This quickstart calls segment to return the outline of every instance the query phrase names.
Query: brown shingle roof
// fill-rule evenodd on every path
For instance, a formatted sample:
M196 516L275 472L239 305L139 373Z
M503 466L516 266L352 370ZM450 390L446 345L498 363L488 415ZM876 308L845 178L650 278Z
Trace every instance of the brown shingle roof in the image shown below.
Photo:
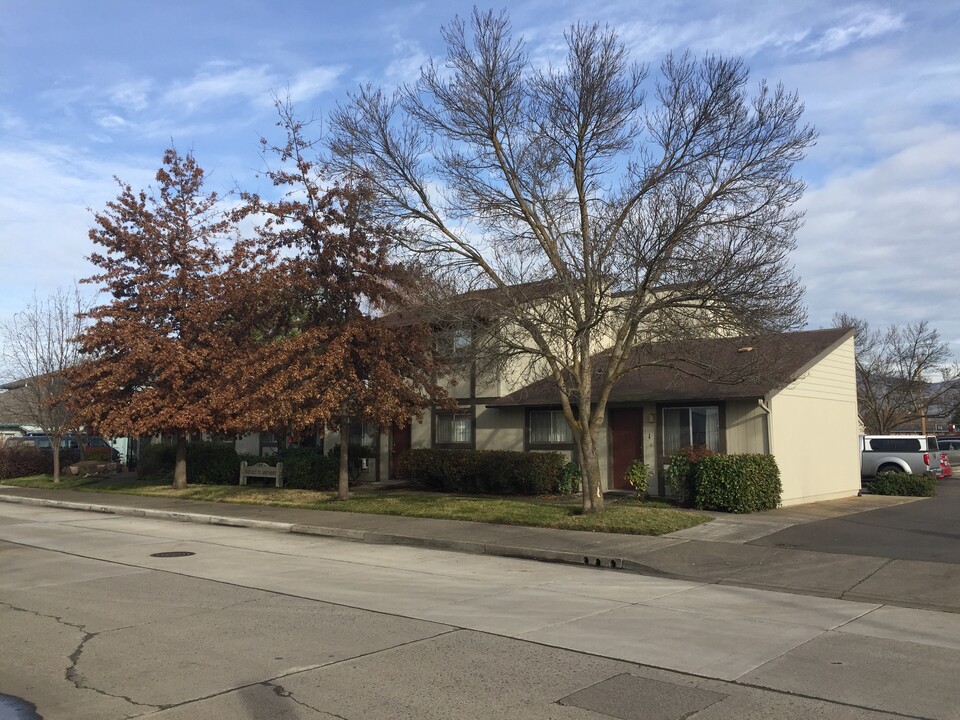
M501 314L504 303L511 304L504 292L498 288L484 288L458 294L437 303L406 308L385 315L383 321L391 327L419 324L431 325L448 321L452 318L470 318L476 320ZM513 299L521 303L530 302L543 299L552 293L557 284L556 280L540 280L508 286Z
M635 349L629 363L639 367L616 381L609 403L646 402L680 402L761 397L788 384L797 378L824 355L852 335L852 328L840 328L748 337L690 340L650 344ZM553 378L546 378L488 404L494 407L560 405L560 395ZM595 371L603 371L610 354L604 351L593 358ZM598 400L599 384L593 384L593 401Z
M29 406L29 401L25 402L23 395L29 391L22 384L10 383L2 387L14 386L13 389L7 389L0 393L0 425L31 425L35 424L24 408Z

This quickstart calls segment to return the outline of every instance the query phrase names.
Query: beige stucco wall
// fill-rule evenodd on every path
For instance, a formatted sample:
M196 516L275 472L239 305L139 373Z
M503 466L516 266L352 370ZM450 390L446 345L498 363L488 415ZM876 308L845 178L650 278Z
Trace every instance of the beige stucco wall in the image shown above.
M424 413L422 420L413 420L411 424L411 449L417 449L428 448L432 446L431 437L431 416L432 410L429 410Z
M522 451L524 447L524 431L525 413L523 408L488 408L484 405L477 405L476 410L476 450L501 450Z
M858 424L853 338L850 337L792 384L770 398L770 450L780 466L783 488L782 505L788 505L857 495L860 489L859 460L856 441Z

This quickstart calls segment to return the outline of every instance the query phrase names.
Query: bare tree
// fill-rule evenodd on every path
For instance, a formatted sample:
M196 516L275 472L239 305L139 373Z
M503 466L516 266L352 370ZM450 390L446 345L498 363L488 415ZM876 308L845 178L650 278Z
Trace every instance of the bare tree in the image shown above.
M54 482L60 481L60 463L59 450L62 437L75 428L75 415L64 400L68 387L64 372L80 363L79 349L74 340L83 328L82 313L86 312L88 305L76 286L69 289L59 288L47 298L41 298L35 293L26 307L0 328L3 342L2 355L5 371L23 383L22 387L9 391L16 394L12 405L16 411L41 429L50 439L53 458Z
M926 420L932 408L949 418L960 410L960 365L952 361L950 347L926 321L900 326L892 325L884 330L872 329L866 321L846 314L836 314L833 319L836 327L851 327L855 328L857 386L859 411L867 433L886 434L905 424L919 420L922 434L927 432Z
M362 178L381 195L382 209L406 248L434 266L455 269L468 286L493 288L484 301L497 346L513 360L524 356L533 372L553 378L577 447L584 478L584 511L604 509L597 442L615 380L634 369L637 344L694 335L762 332L797 327L803 323L802 290L787 261L801 217L791 209L804 187L790 172L815 138L814 130L800 124L803 107L795 95L760 81L753 96L748 93L748 72L740 59L666 57L648 102L648 69L633 64L613 29L578 24L567 30L565 66L544 68L532 63L521 40L513 39L507 16L475 11L470 25L457 18L442 31L447 45L446 66L426 65L417 84L391 93L365 86L332 114L332 161L342 171ZM590 357L607 348L610 360L595 374Z

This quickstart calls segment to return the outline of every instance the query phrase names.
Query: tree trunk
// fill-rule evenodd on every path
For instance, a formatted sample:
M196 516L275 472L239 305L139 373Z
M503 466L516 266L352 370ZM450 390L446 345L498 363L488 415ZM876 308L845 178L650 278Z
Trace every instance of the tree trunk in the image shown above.
M345 420L341 423L340 446L339 469L338 500L345 500L349 499L349 446L348 442L349 436L349 421Z
M179 433L177 436L177 446L173 485L174 489L185 489L187 486L187 471L186 463L187 441L185 434Z
M602 481L599 460L599 456L594 438L589 430L580 434L578 441L578 447L580 455L581 472L583 485L583 513L601 512L604 510L604 502L602 490Z
M53 454L53 480L55 484L60 482L61 467L60 460L60 447L62 435L58 434L51 438L51 447Z

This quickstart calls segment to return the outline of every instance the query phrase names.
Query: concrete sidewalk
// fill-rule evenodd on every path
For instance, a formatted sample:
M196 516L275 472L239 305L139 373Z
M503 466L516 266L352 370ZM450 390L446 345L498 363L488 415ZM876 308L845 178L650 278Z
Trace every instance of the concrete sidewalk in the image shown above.
M960 565L819 552L745 544L751 540L801 522L888 506L904 499L862 498L774 511L750 516L722 516L708 524L662 537L582 532L455 521L218 503L105 493L1 487L0 501L62 508L334 537L360 542L403 545L556 562L583 564L673 578L960 613Z

